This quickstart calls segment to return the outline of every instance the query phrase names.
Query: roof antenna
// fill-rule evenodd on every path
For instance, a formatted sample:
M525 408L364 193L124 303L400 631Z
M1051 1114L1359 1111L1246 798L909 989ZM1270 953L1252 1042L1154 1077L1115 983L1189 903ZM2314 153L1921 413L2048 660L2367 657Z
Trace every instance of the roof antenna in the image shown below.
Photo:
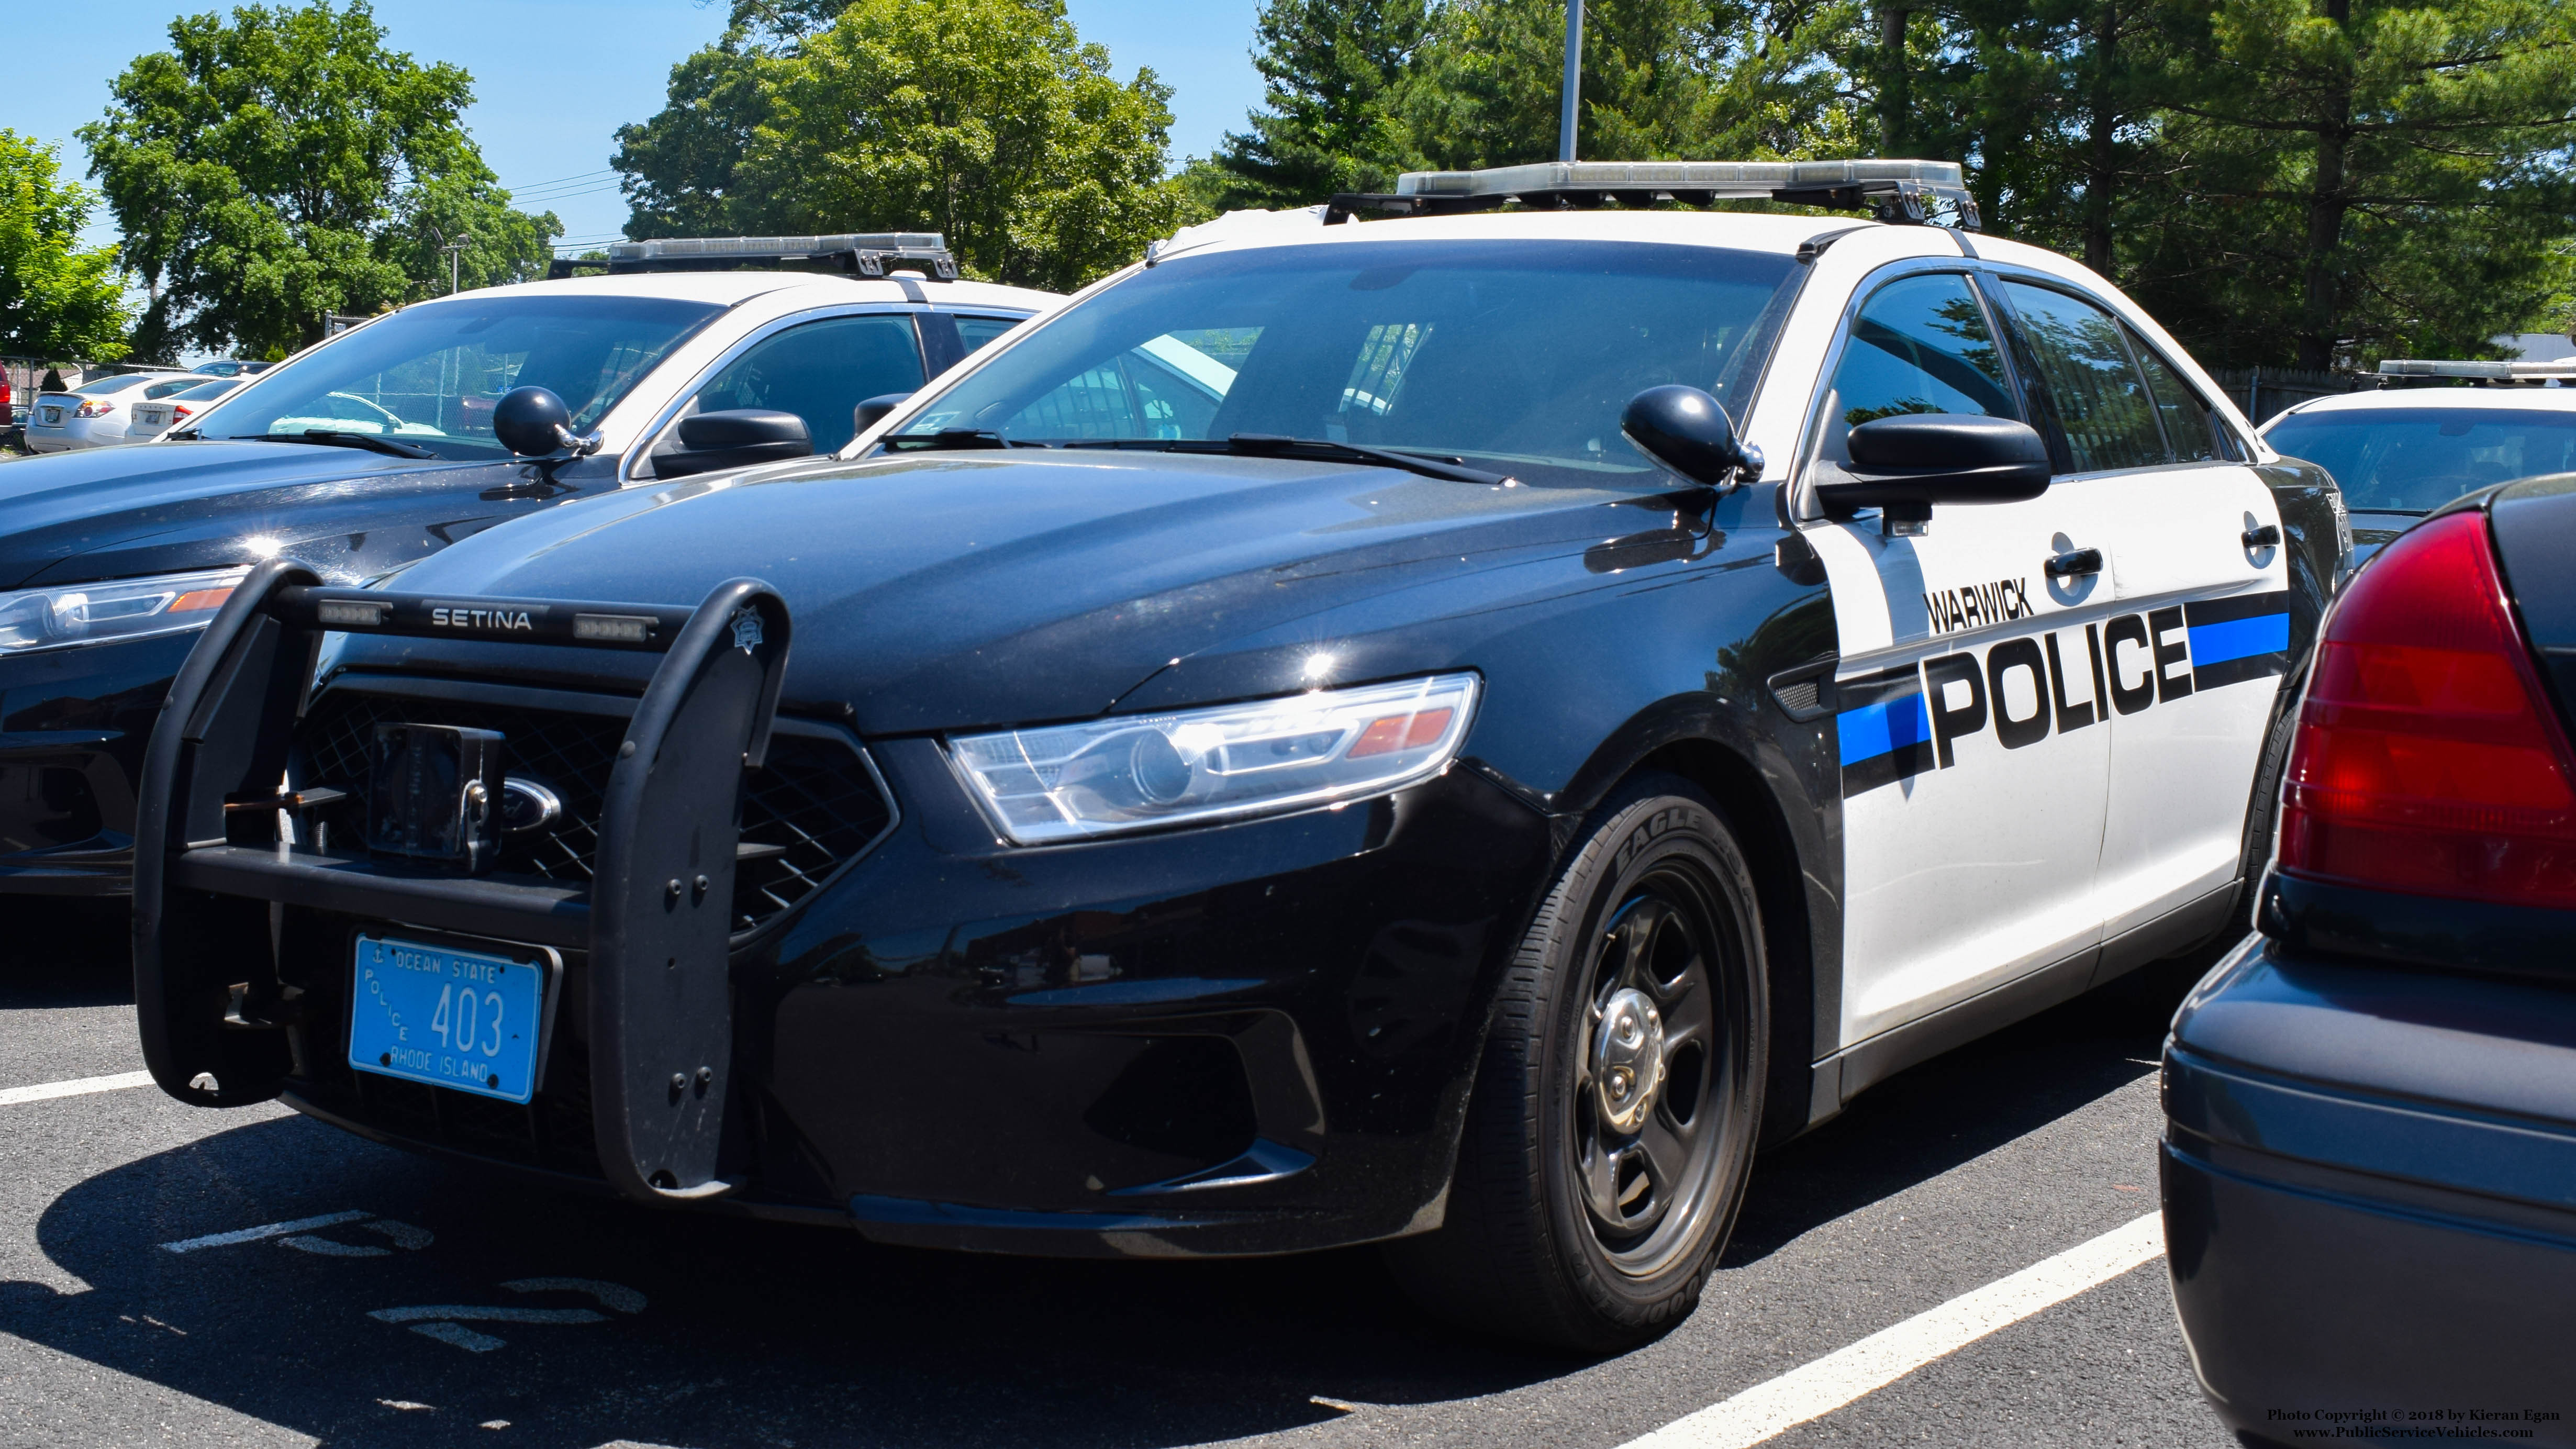
M1559 161L1567 164L1576 160L1583 15L1582 0L1567 0Z

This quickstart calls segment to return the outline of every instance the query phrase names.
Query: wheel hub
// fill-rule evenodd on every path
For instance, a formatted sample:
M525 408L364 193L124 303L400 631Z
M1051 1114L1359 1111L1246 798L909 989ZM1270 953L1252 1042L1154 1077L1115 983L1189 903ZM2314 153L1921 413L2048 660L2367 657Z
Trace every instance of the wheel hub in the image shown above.
M1593 1044L1594 1084L1599 1112L1605 1124L1621 1134L1635 1133L1652 1109L1665 1080L1664 1033L1661 1016L1651 997L1631 986L1618 991L1606 1002Z

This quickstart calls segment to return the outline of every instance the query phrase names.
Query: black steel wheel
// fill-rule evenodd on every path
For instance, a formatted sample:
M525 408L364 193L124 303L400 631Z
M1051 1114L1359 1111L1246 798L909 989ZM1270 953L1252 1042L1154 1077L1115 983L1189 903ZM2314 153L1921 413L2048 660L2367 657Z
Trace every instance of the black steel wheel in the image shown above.
M1535 919L1500 984L1441 1229L1388 1245L1391 1267L1425 1308L1472 1328L1587 1352L1615 1351L1660 1334L1694 1308L1740 1205L1760 1117L1767 1019L1762 940L1750 870L1717 809L1687 781L1659 775L1635 780L1604 804Z

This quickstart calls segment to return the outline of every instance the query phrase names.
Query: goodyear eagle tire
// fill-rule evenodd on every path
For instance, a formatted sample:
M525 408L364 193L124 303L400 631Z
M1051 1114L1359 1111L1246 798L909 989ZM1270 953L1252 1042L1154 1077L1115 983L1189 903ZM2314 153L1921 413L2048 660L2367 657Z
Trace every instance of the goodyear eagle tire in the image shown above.
M1703 793L1675 776L1638 778L1607 801L1546 899L1504 974L1471 1099L1442 1229L1387 1245L1394 1273L1426 1310L1472 1329L1584 1352L1614 1352L1662 1334L1694 1309L1740 1205L1760 1121L1767 1025L1763 942L1750 870L1723 818Z

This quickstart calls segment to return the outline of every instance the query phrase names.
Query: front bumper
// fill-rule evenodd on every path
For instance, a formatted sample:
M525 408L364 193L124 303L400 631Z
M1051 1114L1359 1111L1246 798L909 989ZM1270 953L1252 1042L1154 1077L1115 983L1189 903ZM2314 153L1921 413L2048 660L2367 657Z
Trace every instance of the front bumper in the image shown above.
M577 877L439 877L397 870L299 839L284 851L239 836L271 811L178 832L159 823L147 784L137 908L147 1059L172 1094L216 1106L282 1092L291 1105L384 1140L610 1185L638 1200L795 1216L829 1212L888 1243L1066 1255L1236 1255L1320 1248L1436 1227L1493 983L1554 866L1557 823L1465 768L1389 797L1226 826L1041 849L999 847L928 738L869 742L899 820L774 916L748 915L720 877L705 898L736 901L739 928L698 948L634 943L697 908L679 870L656 866L622 897L612 854L674 844L752 861L702 810L677 834L639 830L655 791L691 783L660 771L672 748L618 746L646 734L669 663L642 702L546 693L548 708L616 714L597 759L614 758L597 853ZM557 946L565 963L543 1078L527 1107L353 1070L346 1065L352 932L395 922ZM620 1072L671 1025L720 1034L689 1048L716 1063L700 1173L664 1174L636 1125L691 1105L679 1079ZM333 690L408 692L400 708L519 709L538 693L523 687L376 678ZM695 978L713 989L686 1009L621 1016L617 999ZM747 782L742 847L757 849L763 778L741 775L736 743L721 799ZM221 619L188 674L224 675L218 659L256 637ZM267 901L285 904L275 991L263 989ZM830 734L830 726L779 720L764 776L782 772L782 741ZM228 1031L216 982L250 982ZM170 717L220 714L189 706L198 684L182 678ZM223 758L222 722L212 719L195 759ZM641 803L622 816L613 800L647 768ZM305 716L310 734L339 708L326 693ZM558 774L566 798L588 800L583 783Z
M2292 959L2260 935L2240 947L2186 1002L2164 1057L2163 1205L2177 1310L2200 1383L2230 1428L2285 1443L2298 1431L2338 1429L2356 1439L2428 1425L2531 1432L2530 1443L2574 1444L2565 1347L2576 1340L2576 994L2545 985Z

